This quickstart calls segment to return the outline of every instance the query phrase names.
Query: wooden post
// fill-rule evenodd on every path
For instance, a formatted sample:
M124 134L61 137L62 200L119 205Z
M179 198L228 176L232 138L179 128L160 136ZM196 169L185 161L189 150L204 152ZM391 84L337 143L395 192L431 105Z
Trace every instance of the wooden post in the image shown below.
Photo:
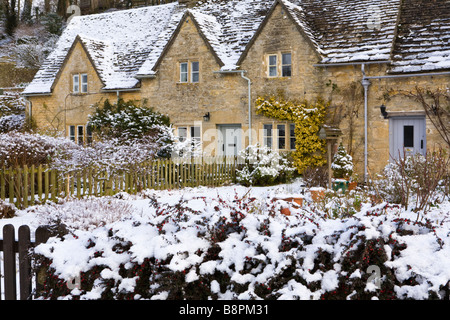
M16 264L14 248L15 232L14 226L12 224L8 224L3 227L3 249L4 271L4 282L5 300L16 300Z
M30 205L34 205L35 201L35 167L33 164L30 169Z
M31 246L30 235L30 228L25 225L21 225L18 230L18 243L19 265L19 280L20 296L20 300L26 300L30 299L32 289L31 284L31 258L28 252Z
M41 226L36 229L35 236L35 246L37 246L42 243L44 243L48 240L50 236L50 232L46 226ZM47 270L44 269L46 268L40 268L36 273L36 291L39 295L40 290L41 292L46 278Z

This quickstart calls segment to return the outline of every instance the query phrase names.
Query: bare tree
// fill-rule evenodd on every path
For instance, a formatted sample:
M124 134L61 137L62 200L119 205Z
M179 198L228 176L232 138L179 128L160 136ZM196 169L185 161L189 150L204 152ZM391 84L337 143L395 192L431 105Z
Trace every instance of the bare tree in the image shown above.
M415 100L421 104L427 116L449 148L450 148L450 91L448 88L444 89L438 88L433 91L419 87L416 87L414 91L408 92L405 95Z

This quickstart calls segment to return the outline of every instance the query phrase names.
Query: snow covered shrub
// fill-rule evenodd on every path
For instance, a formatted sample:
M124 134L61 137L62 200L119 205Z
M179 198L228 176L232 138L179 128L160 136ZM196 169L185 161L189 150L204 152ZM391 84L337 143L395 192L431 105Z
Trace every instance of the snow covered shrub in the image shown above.
M277 152L267 147L256 144L247 147L239 152L239 156L245 161L243 168L236 171L236 176L237 182L245 186L256 185L270 185L287 182L292 179L295 170L285 158Z
M33 214L36 215L41 225L51 225L62 224L73 230L85 230L89 231L123 219L129 218L134 211L132 206L129 202L112 197L106 197L100 198L92 197L87 199L66 199L58 203L51 203L33 208Z
M19 94L10 92L5 92L5 94L0 96L0 133L4 133L15 130L20 130L24 127L25 121L25 101Z
M13 166L33 165L37 166L43 164L49 164L56 157L60 158L69 156L72 152L77 147L74 143L67 139L57 138L36 134L15 132L11 132L0 134L0 166L8 167Z
M419 212L425 212L432 204L436 202L440 183L448 174L450 162L450 158L446 151L442 149L433 151L429 151L423 156L419 154L406 157L400 157L387 165L379 179L373 182L374 191L386 202L401 204L403 207L408 208L411 204L413 210Z
M88 124L93 128L94 132L98 133L100 136L125 140L142 138L143 136L152 135L160 131L160 126L170 126L170 121L168 117L159 113L155 112L151 109L144 106L137 105L136 101L125 101L121 99L115 104L111 104L107 99L102 106L97 105L94 113L89 116Z
M0 118L0 133L3 133L13 131L18 131L22 130L25 124L25 114L21 114L19 115L9 115L1 117Z
M307 188L318 187L327 188L328 184L328 169L325 165L320 167L307 167L303 172L302 177L304 181Z
M16 209L15 209L14 205L7 203L4 201L0 199L0 218L2 219L7 218L11 218L15 216Z
M333 161L331 165L332 170L335 178L350 178L353 173L353 166L352 157L348 154L347 153L342 143L339 146L337 151L333 158Z

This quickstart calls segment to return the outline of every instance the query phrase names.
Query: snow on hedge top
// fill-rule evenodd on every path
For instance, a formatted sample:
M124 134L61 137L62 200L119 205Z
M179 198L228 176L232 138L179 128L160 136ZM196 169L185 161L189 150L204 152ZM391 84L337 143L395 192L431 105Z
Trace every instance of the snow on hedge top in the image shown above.
M50 93L57 75L65 60L67 55L77 36L79 36L92 59L97 70L105 85L103 89L132 88L139 82L134 76L137 70L145 60L152 49L153 44L161 33L168 27L172 16L177 12L179 7L177 3L168 4L99 14L74 17L68 25L61 36L54 51L49 55L31 83L25 90L23 94L42 93Z

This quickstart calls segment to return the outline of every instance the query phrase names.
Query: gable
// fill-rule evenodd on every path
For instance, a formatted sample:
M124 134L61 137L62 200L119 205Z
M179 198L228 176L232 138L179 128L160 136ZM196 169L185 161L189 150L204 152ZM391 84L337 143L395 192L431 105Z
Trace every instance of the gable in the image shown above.
M72 74L83 73L87 73L88 75L89 86L91 89L93 84L98 89L102 88L104 84L91 58L89 53L79 37L74 42L65 59L63 64L59 70L52 85L52 91L59 87L64 87L60 90L71 92L71 78Z
M321 50L312 30L302 18L303 14L303 10L299 7L289 2L281 0L276 0L275 2L255 33L251 40L250 40L238 61L237 64L241 65L256 40L260 35L263 29L267 26L268 22L272 19L275 12L282 10L282 14L289 18L299 33L300 36L302 36L316 53L319 58L321 57ZM273 40L279 42L278 37L283 35L274 33Z
M208 48L210 52L214 57L216 61L219 66L223 66L224 64L217 54L216 50L212 46L210 42L212 37L208 34L209 38L206 37L202 29L199 25L192 12L189 9L183 16L178 25L171 38L162 52L151 71L156 71L159 67L161 63L180 35L186 33L192 33L192 29L191 24L195 27L196 31L195 31L200 37ZM190 54L189 49L191 48L187 48L185 55L187 56ZM209 22L213 25L214 21L212 18ZM214 40L212 40L213 44L216 44ZM219 27L215 26L216 30Z

